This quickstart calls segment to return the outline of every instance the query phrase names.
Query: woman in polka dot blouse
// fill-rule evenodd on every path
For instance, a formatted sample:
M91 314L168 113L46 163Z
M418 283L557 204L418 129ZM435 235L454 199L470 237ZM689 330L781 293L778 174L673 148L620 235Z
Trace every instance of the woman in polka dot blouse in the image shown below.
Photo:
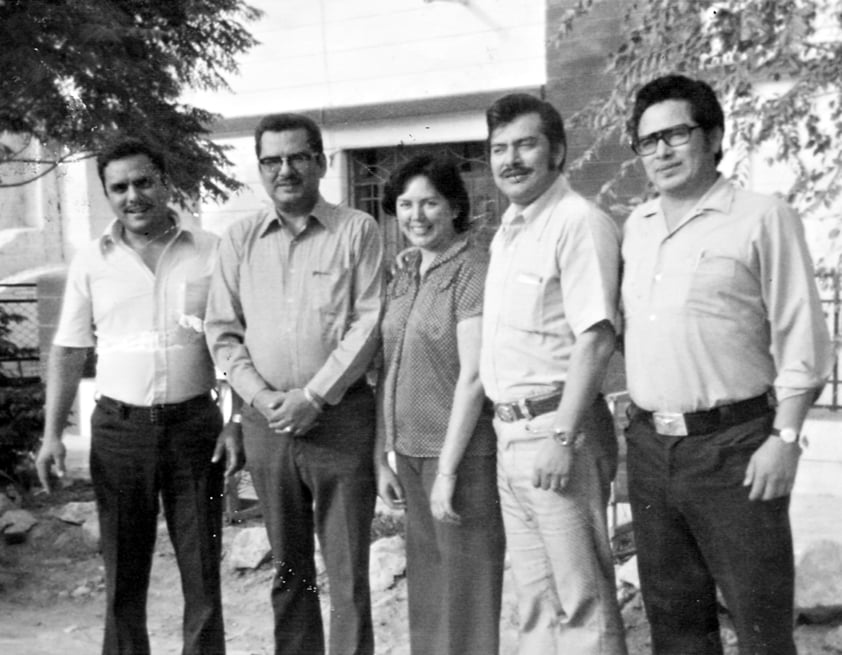
M376 465L379 494L390 507L406 510L407 568L411 655L497 654L505 540L496 483L495 435L478 373L483 289L487 265L487 253L472 246L466 234L469 224L469 199L456 165L447 159L422 155L409 160L393 173L384 190L383 209L396 217L401 231L413 248L389 285L383 323L383 369L380 377ZM395 470L391 467L386 452L394 451Z

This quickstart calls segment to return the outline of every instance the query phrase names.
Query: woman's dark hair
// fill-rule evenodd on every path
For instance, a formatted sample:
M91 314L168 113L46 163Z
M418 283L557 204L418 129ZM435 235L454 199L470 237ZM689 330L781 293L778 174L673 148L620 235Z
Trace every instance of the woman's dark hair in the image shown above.
M695 80L682 75L668 75L654 79L642 87L637 93L631 117L628 122L627 129L632 143L636 143L639 136L637 132L642 115L652 105L671 100L684 101L688 103L692 120L701 127L705 133L717 127L724 131L724 113L712 87L701 80ZM722 159L722 149L716 155L716 163Z
M438 193L442 195L456 212L453 224L456 233L468 231L470 219L470 200L465 186L456 164L452 159L440 156L418 155L407 161L392 173L385 185L381 205L385 213L395 216L397 199L405 190L408 183L415 177L426 177Z
M323 155L323 142L320 128L314 121L305 115L292 113L270 114L262 118L255 129L255 148L258 159L261 154L261 139L264 132L281 132L302 129L306 130L308 145L315 155Z
M165 158L162 152L141 139L130 137L122 137L108 143L99 151L96 161L98 174L104 189L104 171L108 164L113 161L136 155L146 155L160 173L163 180L167 176Z

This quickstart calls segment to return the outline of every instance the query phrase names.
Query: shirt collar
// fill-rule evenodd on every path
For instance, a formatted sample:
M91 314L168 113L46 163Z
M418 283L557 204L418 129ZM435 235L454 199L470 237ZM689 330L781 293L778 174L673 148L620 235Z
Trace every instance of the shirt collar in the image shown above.
M104 254L118 243L125 243L122 234L123 230L119 220L115 218L108 225L99 239L99 243L100 251ZM193 228L183 223L177 213L171 209L168 209L168 216L173 222L176 228L176 232L174 240L184 238L192 242L194 241Z
M707 211L712 211L722 213L728 213L733 203L735 191L733 185L720 174L714 183L697 203L682 223ZM642 214L643 218L650 218L663 214L659 197L649 201L649 206L644 206Z
M337 227L338 222L335 212L335 207L326 201L320 194L316 203L308 215L329 231L334 231ZM262 224L259 232L259 236L264 236L269 232L275 229L281 229L284 227L274 206L265 208L265 215L262 220Z
M464 235L457 235L457 239L442 252L438 254L427 270L428 275L433 270L440 267L457 256L469 246L468 237ZM419 249L414 249L407 254L407 269L418 273L421 261L421 253Z
M512 205L507 208L501 221L502 225L507 226L517 223L529 224L544 213L546 209L558 203L565 195L571 191L569 183L564 174L560 174L545 192L526 207L518 210Z

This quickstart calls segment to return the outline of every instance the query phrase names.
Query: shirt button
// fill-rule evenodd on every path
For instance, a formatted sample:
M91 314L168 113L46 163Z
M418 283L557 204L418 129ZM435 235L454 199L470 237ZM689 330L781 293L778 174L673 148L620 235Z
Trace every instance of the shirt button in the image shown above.
M649 320L652 321L656 320L656 316L657 315L653 314L649 316Z
M654 275L654 279L656 282L661 280L662 276L660 273Z

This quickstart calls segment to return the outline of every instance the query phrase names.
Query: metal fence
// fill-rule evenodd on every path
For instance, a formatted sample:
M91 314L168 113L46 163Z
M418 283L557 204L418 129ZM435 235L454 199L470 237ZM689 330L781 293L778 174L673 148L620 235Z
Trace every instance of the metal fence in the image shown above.
M820 294L827 324L836 347L836 354L831 376L816 406L837 410L842 406L842 382L840 376L842 366L840 362L839 353L842 346L842 296L842 275L839 270L834 270L817 273L816 279Z
M0 376L13 379L39 377L39 332L37 290L37 284L8 284L0 285Z

